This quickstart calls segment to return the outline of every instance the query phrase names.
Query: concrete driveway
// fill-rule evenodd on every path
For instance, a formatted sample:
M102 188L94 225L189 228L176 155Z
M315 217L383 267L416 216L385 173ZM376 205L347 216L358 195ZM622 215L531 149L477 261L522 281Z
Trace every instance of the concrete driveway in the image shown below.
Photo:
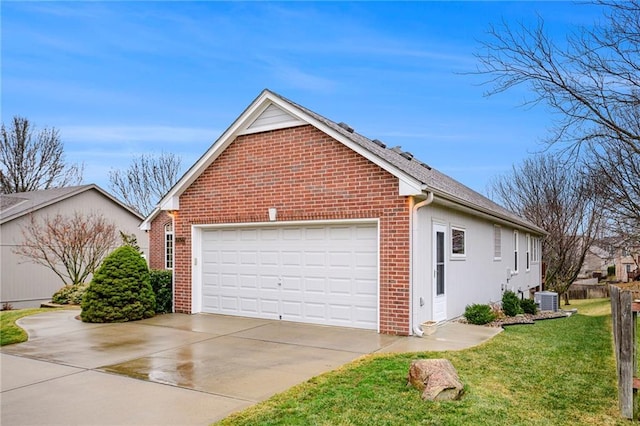
M29 342L3 347L1 351L1 405L0 422L3 426L14 425L207 425L325 372L332 370L368 353L456 350L476 345L489 339L502 330L454 323L443 324L432 336L417 338L382 335L372 331L206 314L191 315L169 314L131 323L111 324L85 324L75 318L80 311L64 310L24 317L18 324L29 333Z

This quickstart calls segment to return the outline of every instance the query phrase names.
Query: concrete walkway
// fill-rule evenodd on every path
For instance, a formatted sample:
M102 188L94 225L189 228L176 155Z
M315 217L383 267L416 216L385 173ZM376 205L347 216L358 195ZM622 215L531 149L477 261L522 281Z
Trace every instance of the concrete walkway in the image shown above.
M164 315L141 321L117 324L85 324L75 318L80 311L64 310L24 317L17 323L29 333L29 342L3 347L0 353L1 373L1 425L207 425L325 372L332 370L366 354L454 350L462 349L482 343L501 331L500 329L453 323L442 324L433 335L421 338L382 335L371 331L206 314L190 315L176 314Z

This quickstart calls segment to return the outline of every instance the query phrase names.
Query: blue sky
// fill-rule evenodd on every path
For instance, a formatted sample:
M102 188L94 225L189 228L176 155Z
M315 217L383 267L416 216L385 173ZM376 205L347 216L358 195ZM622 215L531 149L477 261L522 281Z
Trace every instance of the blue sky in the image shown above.
M578 26L591 24L601 16L594 5L562 2L301 2L18 2L0 2L2 47L1 112L3 124L16 115L27 117L39 127L55 127L60 130L68 161L85 163L85 183L95 183L109 190L108 170L125 169L135 155L165 151L181 155L185 169L198 159L216 139L265 87L337 122L344 121L366 137L381 139L389 146L399 145L420 159L483 194L490 180L539 149L553 117L542 105L529 110L520 106L527 95L525 87L486 99L481 76L465 74L475 69L478 50L490 24L534 23L537 15L543 17L552 36L561 40Z

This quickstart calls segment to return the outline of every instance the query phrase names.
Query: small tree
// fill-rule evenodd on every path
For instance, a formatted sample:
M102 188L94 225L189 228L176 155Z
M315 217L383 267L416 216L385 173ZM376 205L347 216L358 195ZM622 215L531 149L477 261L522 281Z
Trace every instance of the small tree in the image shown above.
M640 76L640 0L621 1L595 0L594 4L603 12L603 18L592 25L581 25L560 39L555 39L546 31L543 19L539 17L537 25L530 27L524 24L491 26L488 35L477 54L479 61L478 72L487 76L488 96L511 90L518 86L528 89L529 93L525 100L526 105L544 104L553 114L554 120L547 141L559 147L573 159L581 159L586 167L594 170L605 183L607 190L599 195L609 198L608 209L614 213L614 221L628 220L636 231L640 228ZM581 7L595 7L587 2L575 4L576 14Z
M109 172L110 187L113 193L121 199L129 206L145 216L151 213L155 205L176 182L181 166L181 159L174 154L162 152L159 156L143 155L133 159L127 170L113 170Z
M150 274L146 262L137 250L131 246L125 245L117 249L106 258L101 266L96 272L83 299L81 317L82 321L94 323L134 321L154 316L155 298L150 282Z
M112 248L117 245L117 239L116 226L102 215L95 213L84 214L76 211L72 216L57 214L53 216L46 216L40 221L32 214L26 225L22 228L23 242L14 249L14 253L21 255L29 259L33 262L49 268L66 284L76 285L84 282L97 268L102 260Z
M525 160L520 166L514 167L511 173L504 175L495 181L492 188L494 197L509 209L527 219L548 232L543 241L542 250L542 257L546 265L545 283L547 288L565 296L565 304L568 304L567 291L578 275L590 246L599 234L603 220L603 200L597 195L598 184L594 177L563 162L558 157L549 154L536 156Z
M82 167L74 164L65 164L63 145L58 131L54 128L45 128L36 133L28 119L16 116L8 129L2 123L0 146L0 192L5 193L25 192L67 186L82 183Z

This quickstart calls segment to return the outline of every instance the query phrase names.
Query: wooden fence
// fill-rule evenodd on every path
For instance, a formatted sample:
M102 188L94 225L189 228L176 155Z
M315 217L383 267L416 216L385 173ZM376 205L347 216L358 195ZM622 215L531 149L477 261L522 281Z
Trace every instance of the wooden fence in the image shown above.
M609 285L607 284L572 284L569 288L568 293L569 299L573 300L584 299L603 298L607 298L610 296Z
M640 303L633 303L633 292L614 285L610 285L612 321L617 370L619 405L622 416L629 419L634 419L634 391L638 389L640 381L634 377L637 370L637 354L636 325L637 313L640 308Z

